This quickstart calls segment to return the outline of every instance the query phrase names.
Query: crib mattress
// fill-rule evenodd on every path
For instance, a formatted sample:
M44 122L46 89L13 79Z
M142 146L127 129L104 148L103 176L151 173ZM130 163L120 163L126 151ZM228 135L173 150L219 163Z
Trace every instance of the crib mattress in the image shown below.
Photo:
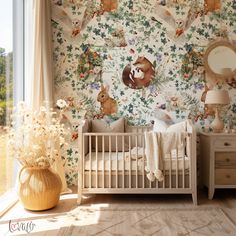
M110 170L115 171L130 170L131 165L131 170L135 170L137 169L140 171L144 170L143 169L143 164L145 167L144 158L141 157L143 156L138 156L138 160L136 162L136 158L132 157L131 160L131 164L130 166L130 162L129 153L125 153L119 152L118 153L114 152L108 153L110 152L104 152L104 166L103 163L103 153L98 151L97 155L97 159L98 161L96 163L96 152L91 152L91 154L87 154L84 160L84 162L85 170L89 170L96 171L94 170L102 171L104 168L105 172ZM178 170L189 169L190 163L189 159L186 155L183 159L183 157L178 157L178 160L176 157L171 159L169 158L165 158L164 161L164 169L167 170L171 170L169 169L176 170L178 166ZM90 155L91 157L91 165L90 162Z

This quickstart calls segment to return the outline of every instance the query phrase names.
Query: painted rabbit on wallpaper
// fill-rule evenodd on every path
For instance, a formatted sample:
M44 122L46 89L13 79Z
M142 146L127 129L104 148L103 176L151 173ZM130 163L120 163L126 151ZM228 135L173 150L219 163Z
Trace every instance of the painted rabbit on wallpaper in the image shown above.
M116 100L110 97L108 93L109 89L109 87L108 85L104 87L102 84L101 89L101 91L99 93L97 97L97 101L101 103L100 112L101 110L101 116L103 117L105 115L109 115L117 113L117 104Z

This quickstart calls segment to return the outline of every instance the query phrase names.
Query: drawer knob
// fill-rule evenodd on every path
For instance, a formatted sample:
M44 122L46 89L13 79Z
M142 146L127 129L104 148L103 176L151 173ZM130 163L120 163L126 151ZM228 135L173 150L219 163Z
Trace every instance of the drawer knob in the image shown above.
M230 175L226 175L226 179L227 177L228 179L232 177Z
M224 146L231 146L231 144L227 142L226 143L225 141Z
M230 162L230 159L228 158L226 158L226 162Z

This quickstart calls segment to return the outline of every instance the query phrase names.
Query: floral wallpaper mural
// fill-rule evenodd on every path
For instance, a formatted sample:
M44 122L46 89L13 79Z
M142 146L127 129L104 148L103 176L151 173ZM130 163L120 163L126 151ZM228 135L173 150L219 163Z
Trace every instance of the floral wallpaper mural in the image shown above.
M104 117L110 120L114 120L121 116L125 116L130 124L148 124L158 112L167 114L176 122L188 118L195 120L199 129L210 122L205 118L212 113L204 105L204 99L207 89L212 89L204 74L203 56L207 46L211 41L219 37L228 38L231 42L236 43L236 0L223 0L183 0L179 1L169 0L112 0L52 0L52 21L54 52L55 86L55 99L64 99L68 105L65 112L65 123L72 128L72 136L70 145L66 151L65 156L67 171L67 179L69 184L75 184L77 176L76 163L78 156L76 131L79 122L83 117L98 118ZM235 79L230 82L218 85L229 90L232 101L227 116L236 119L236 100Z

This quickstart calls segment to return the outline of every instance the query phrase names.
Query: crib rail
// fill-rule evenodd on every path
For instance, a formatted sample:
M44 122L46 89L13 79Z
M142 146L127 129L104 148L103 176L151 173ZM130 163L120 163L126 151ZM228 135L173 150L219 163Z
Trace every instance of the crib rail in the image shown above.
M191 134L186 132L186 138L181 149L171 153L163 162L163 168L164 180L160 182L156 180L152 182L147 178L147 174L145 170L146 161L145 156L145 143L143 129L141 132L117 133L83 133L82 144L82 183L83 192L92 193L172 193L191 193L191 170L192 162L191 155L188 154L187 147L188 143L191 139Z

